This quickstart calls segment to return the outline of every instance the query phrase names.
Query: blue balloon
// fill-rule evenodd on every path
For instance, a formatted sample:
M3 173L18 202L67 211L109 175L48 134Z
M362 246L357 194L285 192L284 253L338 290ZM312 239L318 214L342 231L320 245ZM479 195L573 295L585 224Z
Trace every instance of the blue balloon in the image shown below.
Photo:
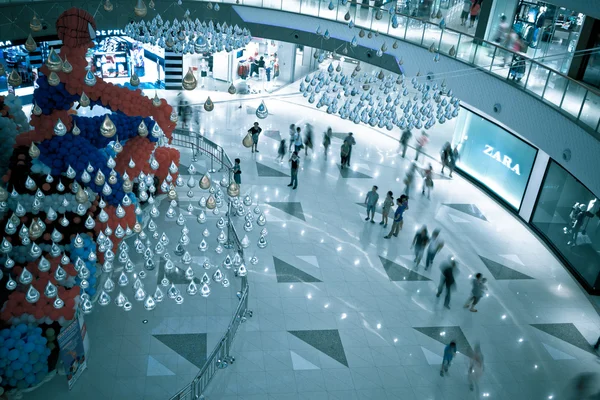
M9 351L8 355L8 359L12 361L16 360L19 358L20 354L19 350L15 349L13 349Z

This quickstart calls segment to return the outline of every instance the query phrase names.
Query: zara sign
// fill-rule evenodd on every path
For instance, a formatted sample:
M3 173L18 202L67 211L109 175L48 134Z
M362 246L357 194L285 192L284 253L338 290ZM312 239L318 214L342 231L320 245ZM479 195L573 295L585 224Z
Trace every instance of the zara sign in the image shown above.
M486 144L483 153L492 158L498 162L502 164L517 175L521 176L519 164L514 164L513 166L513 161L511 157L510 157L505 154L500 154L502 153L491 146Z

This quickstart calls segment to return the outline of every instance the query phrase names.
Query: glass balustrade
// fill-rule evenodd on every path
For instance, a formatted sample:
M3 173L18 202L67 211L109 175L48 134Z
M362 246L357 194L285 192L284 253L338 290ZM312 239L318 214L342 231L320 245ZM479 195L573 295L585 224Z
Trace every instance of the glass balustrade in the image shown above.
M555 107L567 115L577 120L594 132L600 132L600 93L576 81L533 60L492 43L477 39L472 36L446 28L442 29L438 24L401 14L396 14L393 3L384 4L380 7L364 4L362 0L235 0L236 4L274 9L303 14L345 23L352 21L357 28L357 36L361 28L367 37L382 34L427 48L477 67L504 79ZM222 0L217 2L229 3L234 0ZM388 49L392 44L387 42Z

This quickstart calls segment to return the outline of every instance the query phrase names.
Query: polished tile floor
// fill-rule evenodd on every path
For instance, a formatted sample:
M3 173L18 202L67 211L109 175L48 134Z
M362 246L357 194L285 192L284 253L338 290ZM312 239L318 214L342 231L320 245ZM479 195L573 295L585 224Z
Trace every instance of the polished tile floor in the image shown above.
M337 118L304 104L304 99L293 96L265 98L270 115L260 122L263 131L256 154L240 144L247 130L257 119L254 112L261 100L229 100L224 95L212 113L200 112L200 127L205 136L223 146L231 159L241 158L242 194L250 194L267 215L269 246L263 251L251 246L245 254L259 257L258 265L249 265L250 305L255 314L239 330L234 346L235 363L217 374L206 395L206 399L409 399L563 399L574 375L600 369L590 344L600 333L600 319L588 297L554 257L518 219L460 176L450 179L437 173L430 201L420 194L421 182L415 186L400 237L385 241L378 207L375 224L365 222L364 194L374 185L379 185L380 201L389 189L397 196L403 191L402 178L414 151L412 147L404 160L398 155L398 130L384 133ZM88 326L93 353L89 356L89 367L71 393L61 376L25 398L166 399L190 381L202 363L190 349L192 344L208 355L232 314L231 295L225 292L191 308L156 308L155 312L126 314L112 307L90 315ZM298 189L288 188L290 172L286 157L282 164L276 158L280 138L288 139L289 123L314 125L316 148L305 157L302 153ZM415 231L422 225L440 229L445 246L429 271L414 268L410 245ZM449 311L435 295L440 276L439 263L452 255L459 261L459 272ZM467 354L480 343L486 365L478 390L469 391ZM488 279L488 291L474 314L462 308L470 292L470 278L479 271ZM345 132L353 131L357 142L352 153L351 170L339 169L339 149ZM439 375L444 344L454 339L459 352L445 378ZM438 145L451 135L451 124L437 127L429 150L437 172ZM321 145L321 134L330 125L335 133L327 158ZM207 93L195 92L189 96L192 102L202 103ZM183 149L182 164L191 162L189 153ZM202 228L190 221L191 236ZM201 172L208 165L201 158L196 165ZM177 93L165 92L173 100Z

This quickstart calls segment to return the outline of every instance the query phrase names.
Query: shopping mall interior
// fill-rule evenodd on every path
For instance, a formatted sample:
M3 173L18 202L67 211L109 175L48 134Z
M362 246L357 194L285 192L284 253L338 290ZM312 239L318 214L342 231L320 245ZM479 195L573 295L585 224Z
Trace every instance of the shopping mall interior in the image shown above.
M594 171L600 167L600 3L582 0L0 0L0 354L0 399L255 400L388 399L415 400L599 400L600 394L600 180Z

